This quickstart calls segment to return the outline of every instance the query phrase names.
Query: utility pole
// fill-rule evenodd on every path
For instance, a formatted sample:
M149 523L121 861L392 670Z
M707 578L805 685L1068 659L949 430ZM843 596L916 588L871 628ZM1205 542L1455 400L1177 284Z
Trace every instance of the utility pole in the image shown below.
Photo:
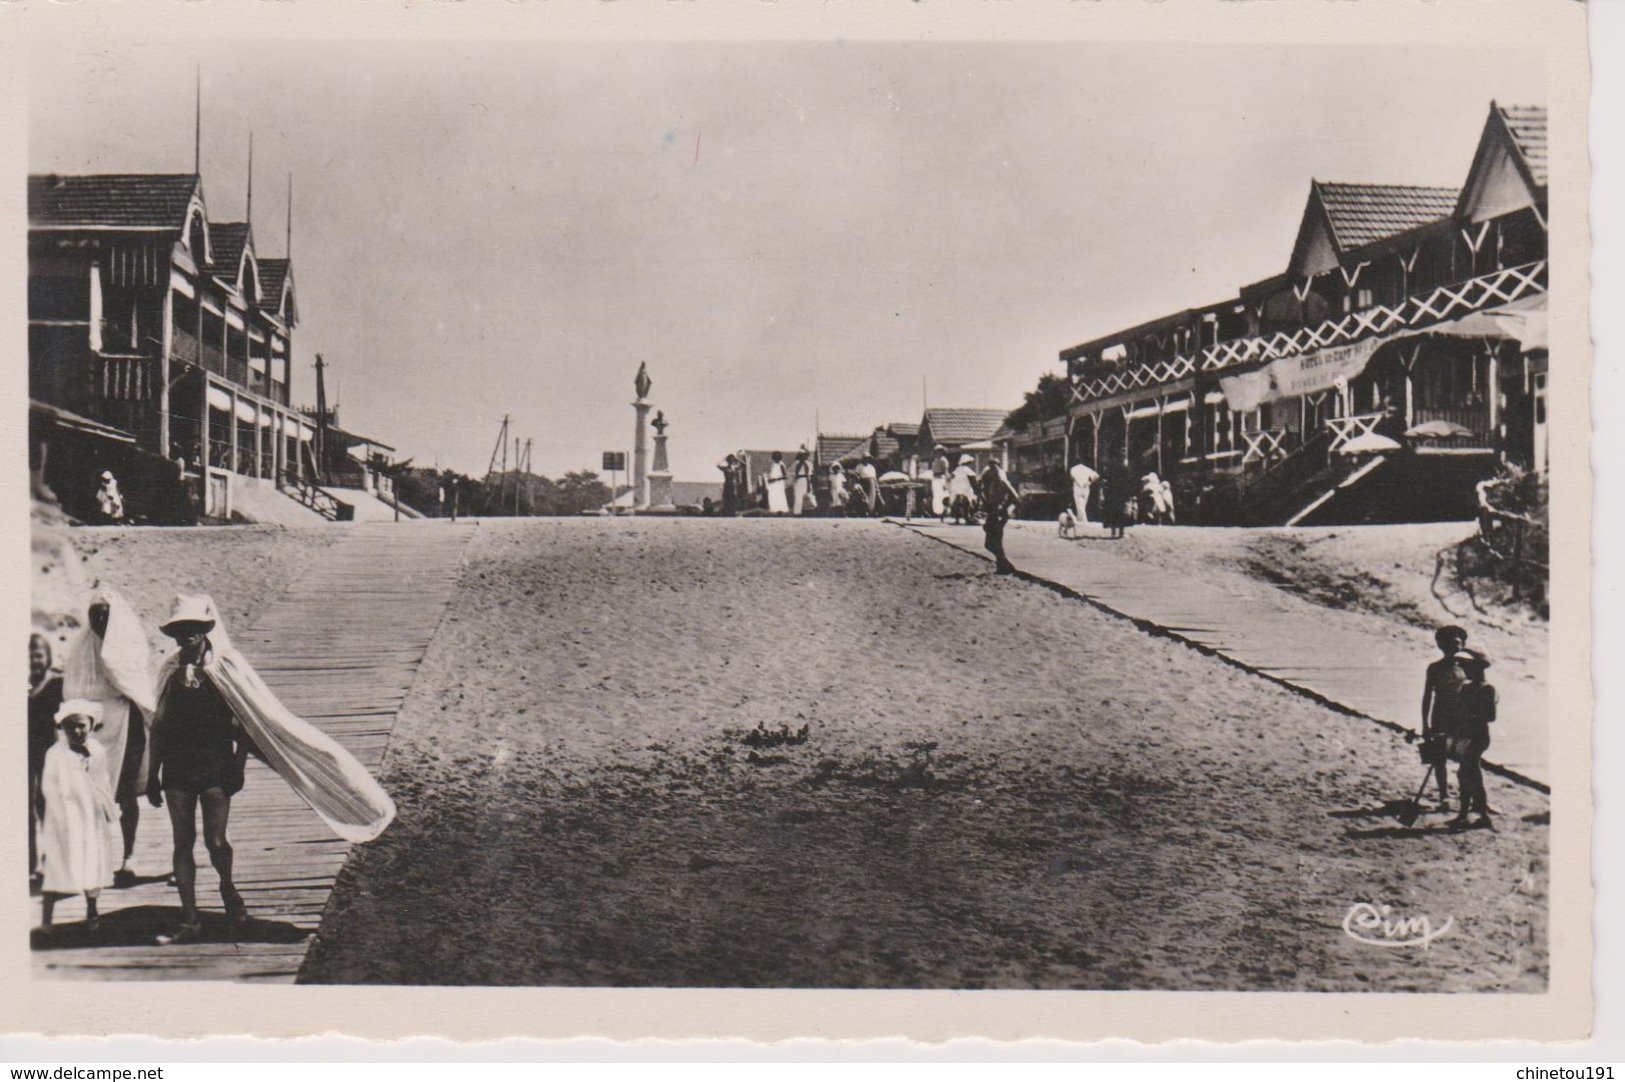
M503 471L506 471L507 447L507 438L510 420L509 415L505 414L502 419L496 444L493 449L486 476L486 483L489 484L492 474L496 471L498 456L501 455ZM497 508L501 509L503 491L501 478L498 474L499 482Z
M324 374L326 365L322 354L318 353L315 359L314 366L316 373L316 445L315 450L317 478L321 483L327 483L327 405ZM232 424L237 423L233 417Z

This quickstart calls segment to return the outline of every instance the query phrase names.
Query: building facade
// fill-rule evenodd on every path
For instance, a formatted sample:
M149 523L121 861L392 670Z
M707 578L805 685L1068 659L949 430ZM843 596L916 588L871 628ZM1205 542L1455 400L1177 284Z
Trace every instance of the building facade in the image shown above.
M1063 433L1063 460L1099 466L1114 461L1172 478L1197 502L1207 495L1216 520L1303 521L1449 514L1501 460L1543 473L1546 467L1546 112L1541 108L1492 105L1462 188L1312 182L1286 271L1207 307L1186 310L1061 351L1074 390ZM1032 439L1055 441L1050 424L1012 442L1018 458ZM1351 496L1358 480L1369 498Z
M314 477L313 426L291 403L292 332L299 321L290 260L260 256L249 223L210 221L199 176L193 174L122 174L73 176L39 175L28 178L30 398L54 412L85 418L125 435L139 452L173 463L177 482L191 488L195 508L206 517L228 518L235 494L244 486L297 487ZM59 472L57 486L80 482Z

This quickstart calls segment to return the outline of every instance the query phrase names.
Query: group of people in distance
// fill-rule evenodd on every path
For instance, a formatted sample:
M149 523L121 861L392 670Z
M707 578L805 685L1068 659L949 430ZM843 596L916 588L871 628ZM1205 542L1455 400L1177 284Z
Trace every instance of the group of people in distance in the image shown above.
M1095 517L1114 539L1123 537L1128 527L1137 522L1173 525L1177 522L1172 484L1152 470L1136 479L1125 463L1109 462L1103 465L1104 474L1081 461L1070 468L1069 475L1072 486L1072 506L1062 510L1058 518L1058 533L1064 539L1077 539L1079 526L1091 519L1091 507L1095 510Z
M774 515L788 514L798 516L809 510L817 510L818 506L813 484L813 468L808 450L804 447L796 453L793 463L787 465L781 452L772 452L770 465L765 477L756 478L757 492L751 493L746 451L729 453L717 466L723 477L722 499L717 511L725 515L735 515L754 508L761 508Z
M148 640L136 612L116 590L103 589L91 599L85 625L69 645L60 675L54 672L50 640L36 632L29 643L28 752L30 875L42 898L42 929L49 935L57 902L64 897L84 895L88 930L99 924L98 900L105 889L134 887L140 881L133 867L141 799L168 810L173 843L170 879L178 892L182 910L176 928L158 937L161 943L189 942L203 934L196 901L195 848L200 810L205 847L217 873L227 924L238 929L248 921L247 906L233 879L233 850L227 836L232 798L242 790L250 754L267 761L341 838L358 841L377 836L394 816L394 804L353 757L329 737L287 711L233 646L208 595L180 595L161 630L176 646L153 670Z

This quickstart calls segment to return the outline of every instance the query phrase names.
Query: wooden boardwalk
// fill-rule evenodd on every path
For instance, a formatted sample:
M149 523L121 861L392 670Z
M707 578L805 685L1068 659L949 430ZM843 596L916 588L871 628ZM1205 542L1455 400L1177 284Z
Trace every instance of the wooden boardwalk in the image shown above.
M103 891L101 926L94 934L82 928L83 901L75 897L56 906L57 935L32 953L36 978L294 981L349 848L265 764L250 759L245 789L233 802L230 834L235 852L235 878L251 912L248 926L234 935L224 925L215 875L200 839L197 847L199 902L207 928L202 942L160 947L153 938L179 921L178 894L166 881L172 850L167 811L143 804L134 865L142 881L132 888ZM248 628L228 628L237 646L290 709L335 736L373 772L381 767L394 722L458 580L462 554L474 526L430 522L335 527L332 545Z
M1110 551L1109 543L1085 544L1062 541L1047 532L1013 529L1006 532L1006 554L1025 576L1075 593L1104 608L1219 655L1246 668L1339 708L1406 731L1417 727L1424 669L1436 654L1428 633L1419 631L1414 644L1319 619L1299 606L1278 604L1231 591L1211 580L1148 565ZM1507 683L1499 687L1501 723L1497 725L1487 769L1512 773L1543 788L1550 781L1546 687ZM906 526L984 559L982 530L915 521Z

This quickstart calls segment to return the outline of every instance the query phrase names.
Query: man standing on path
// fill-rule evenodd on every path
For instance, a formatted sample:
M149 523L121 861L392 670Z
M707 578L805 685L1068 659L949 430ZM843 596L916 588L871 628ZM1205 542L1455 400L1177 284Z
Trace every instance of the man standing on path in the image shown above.
M981 498L985 514L984 524L985 548L994 556L996 573L1003 575L1013 574L1016 570L1004 553L1003 537L1005 525L1019 501L1019 495L998 463L990 460L980 479Z

